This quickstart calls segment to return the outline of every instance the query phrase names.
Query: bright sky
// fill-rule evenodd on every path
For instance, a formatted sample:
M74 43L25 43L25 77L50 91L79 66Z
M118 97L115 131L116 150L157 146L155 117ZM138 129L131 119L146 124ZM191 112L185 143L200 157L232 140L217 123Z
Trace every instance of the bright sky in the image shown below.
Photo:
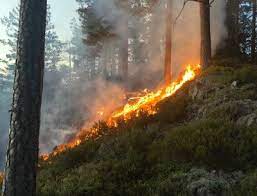
M64 41L68 40L71 36L70 28L70 22L73 17L77 17L77 15L76 10L78 6L75 0L48 0L48 4L51 6L52 20L52 21L55 26L57 32L61 39ZM4 16L8 15L9 11L16 6L17 6L20 0L1 0L0 13L0 19ZM0 25L0 36L1 38L5 36L3 26ZM0 48L0 56L2 57L4 54L6 49Z

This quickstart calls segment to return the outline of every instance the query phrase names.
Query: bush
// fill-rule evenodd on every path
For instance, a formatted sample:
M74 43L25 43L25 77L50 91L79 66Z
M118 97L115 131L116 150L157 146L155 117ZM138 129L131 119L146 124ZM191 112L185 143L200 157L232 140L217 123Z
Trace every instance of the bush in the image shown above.
M257 194L257 171L256 171L254 172L253 172L249 175L244 178L240 183L234 186L233 191L233 195L239 196L243 195L256 196Z
M176 160L184 162L192 162L197 165L204 165L208 167L220 169L246 169L249 167L255 166L257 162L257 151L255 150L257 147L257 135L256 128L252 127L246 127L238 126L234 124L222 121L212 120L200 120L202 121L193 122L188 124L171 130L166 139L167 156L169 156L171 160Z
M235 70L234 76L234 80L236 80L240 82L241 84L252 83L256 83L257 81L257 68L253 66L245 66L240 69Z

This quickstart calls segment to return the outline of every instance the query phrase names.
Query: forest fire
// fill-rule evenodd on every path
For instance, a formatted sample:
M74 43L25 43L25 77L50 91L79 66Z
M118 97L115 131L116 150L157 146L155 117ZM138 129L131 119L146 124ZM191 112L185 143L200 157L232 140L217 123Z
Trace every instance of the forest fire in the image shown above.
M121 111L117 111L113 113L108 121L108 125L114 126L116 124L116 120L122 117L125 121L126 120L130 119L132 115L130 114L136 114L136 116L139 115L140 111L144 111L145 112L149 115L155 114L157 112L155 107L158 102L166 98L171 96L187 82L195 78L195 77L197 73L200 69L200 65L192 66L193 65L188 65L185 72L179 80L172 83L164 88L161 89L156 91L147 93L145 96L139 97L138 97L136 102L131 104L129 103L124 106L124 107Z
M118 127L118 121L121 120L127 121L131 119L131 118L135 116L139 116L141 112L143 112L150 116L157 113L157 109L156 105L162 100L175 94L185 83L194 79L200 71L201 67L200 65L188 65L186 68L184 73L177 80L173 82L169 85L165 87L155 91L149 92L145 89L145 95L133 97L129 100L134 100L126 104L123 108L113 112L105 121L108 127ZM88 130L90 131L84 129L76 135L76 137L67 144L63 144L57 147L50 156L54 156L64 151L75 147L81 144L81 142L90 138L97 138L99 129L94 127ZM43 155L40 157L44 160L48 160L50 155ZM103 116L104 111L99 111L97 115Z

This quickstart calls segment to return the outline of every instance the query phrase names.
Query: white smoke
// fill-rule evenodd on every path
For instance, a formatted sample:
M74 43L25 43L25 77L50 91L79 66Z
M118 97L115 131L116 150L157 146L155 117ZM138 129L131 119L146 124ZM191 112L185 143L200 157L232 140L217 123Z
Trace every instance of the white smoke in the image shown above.
M64 142L73 134L77 131L79 126L74 122L68 127L63 123L75 116L79 116L82 122L86 123L80 126L89 126L88 122L100 120L97 112L104 108L106 114L110 113L113 109L122 105L125 92L121 86L114 82L107 81L101 77L91 81L79 81L64 89L62 82L58 87L54 98L59 104L44 106L49 108L52 112L43 112L41 132L41 151L49 151L55 146ZM165 17L165 7L164 3L157 4L152 13L144 16L136 16L121 8L116 6L113 0L98 0L94 7L96 15L104 20L107 26L111 24L113 33L117 34L119 38L123 38L124 32L128 28L125 21L129 20L129 25L133 27L134 35L132 40L132 33L130 28L130 36L129 43L133 43L133 40L142 43L142 48L137 48L141 57L141 62L133 62L130 55L129 71L130 77L130 85L132 89L148 87L153 88L161 82L162 76L164 59ZM183 11L176 24L173 34L173 49L172 53L173 61L173 71L175 74L181 71L182 66L189 63L199 63L200 39L200 27L199 4L195 2L189 2ZM226 37L225 18L225 0L216 0L213 4L211 10L212 42L213 53L219 43ZM179 0L174 0L173 9L173 23L183 5L183 1ZM112 44L117 44L117 40L107 42L109 44L103 47L108 47ZM147 28L142 24L150 20L152 21ZM57 116L63 113L63 116ZM129 49L131 54L132 48Z

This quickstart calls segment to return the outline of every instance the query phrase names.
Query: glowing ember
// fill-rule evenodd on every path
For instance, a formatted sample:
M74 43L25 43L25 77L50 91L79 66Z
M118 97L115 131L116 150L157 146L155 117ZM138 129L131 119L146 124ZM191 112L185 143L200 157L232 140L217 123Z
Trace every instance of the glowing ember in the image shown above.
M108 119L106 120L108 127L116 127L119 119L125 120L126 121L130 119L134 116L139 116L140 112L145 112L148 116L153 115L157 113L157 109L156 105L162 100L175 94L183 85L189 81L193 80L199 72L202 66L199 65L188 65L183 75L176 81L165 87L155 91L151 92L144 90L144 95L142 96L138 95L129 99L134 101L132 103L128 103L121 109L112 113ZM97 138L99 134L99 128L92 128L85 133L82 129L82 132L78 133L76 137L71 141L67 144L63 144L57 147L52 154L54 156L64 151L75 147L81 144L82 140L80 139L82 135L84 140L91 138ZM49 155L42 155L42 160L48 160ZM105 113L102 111L96 112L101 116Z

